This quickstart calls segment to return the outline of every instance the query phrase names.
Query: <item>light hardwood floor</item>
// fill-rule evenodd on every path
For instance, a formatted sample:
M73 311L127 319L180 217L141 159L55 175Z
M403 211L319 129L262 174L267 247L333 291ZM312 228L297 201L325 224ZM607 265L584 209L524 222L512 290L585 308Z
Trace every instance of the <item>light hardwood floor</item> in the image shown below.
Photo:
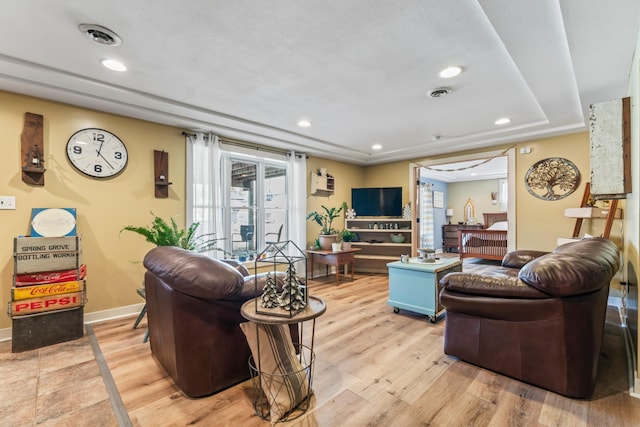
M327 301L327 312L317 320L315 342L316 360L311 407L301 418L281 424L291 426L635 426L640 425L640 400L629 397L623 339L613 309L607 324L595 396L589 401L569 399L451 358L443 353L444 319L432 325L426 317L402 311L396 315L386 303L388 288L386 275L357 275L354 282L342 281L337 287L333 276L311 282L311 293ZM148 343L142 343L144 327L132 331L133 317L94 324L93 329L133 426L266 426L270 423L254 415L251 380L209 397L194 400L186 397L152 358ZM117 425L112 415L98 424L76 416L74 424L49 422L49 425ZM465 261L465 270L487 268L483 262L468 265ZM4 423L0 419L0 425L34 425L38 423Z

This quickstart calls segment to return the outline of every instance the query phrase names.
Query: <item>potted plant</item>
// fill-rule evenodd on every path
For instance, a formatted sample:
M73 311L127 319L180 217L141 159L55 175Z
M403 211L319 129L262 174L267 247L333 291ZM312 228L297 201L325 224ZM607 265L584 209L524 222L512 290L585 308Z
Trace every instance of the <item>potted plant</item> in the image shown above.
M320 249L320 245L319 240L317 237L314 241L309 244L309 249L312 250L316 250Z
M318 237L321 248L325 250L332 250L331 244L337 241L338 232L333 225L333 221L340 216L340 213L348 207L345 201L340 207L333 207L329 208L321 204L322 212L314 211L307 215L307 220L312 220L322 227Z
M196 231L199 226L198 222L193 223L186 229L180 229L173 218L170 218L170 224L166 222L163 218L156 216L151 212L154 217L152 225L143 227L127 225L119 232L126 231L130 231L142 235L149 242L157 246L176 246L181 248L198 252L217 251L227 252L216 246L219 239L213 238L214 234L196 235Z
M347 229L343 229L340 233L340 238L342 241L342 248L343 250L347 250L351 248L351 241L352 243L354 236L355 238L354 233L353 233Z

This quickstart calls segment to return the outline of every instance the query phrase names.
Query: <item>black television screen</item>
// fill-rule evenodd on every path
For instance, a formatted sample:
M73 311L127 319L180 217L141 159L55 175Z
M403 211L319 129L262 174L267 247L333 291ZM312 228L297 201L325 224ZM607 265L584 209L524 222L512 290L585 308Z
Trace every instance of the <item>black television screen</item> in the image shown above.
M352 207L355 211L357 216L401 216L403 208L402 205L402 187L386 187L384 188L352 188Z

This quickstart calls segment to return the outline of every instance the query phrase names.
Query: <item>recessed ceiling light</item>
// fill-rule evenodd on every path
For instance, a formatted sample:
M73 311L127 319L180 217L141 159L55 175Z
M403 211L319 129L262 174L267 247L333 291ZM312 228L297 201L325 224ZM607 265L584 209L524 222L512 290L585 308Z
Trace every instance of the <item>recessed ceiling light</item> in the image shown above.
M375 144L370 147L374 150L380 150L382 149L382 145L380 144Z
M459 66L450 66L440 71L439 76L442 78L450 78L454 77L458 75L462 72L462 68Z
M101 62L103 66L111 70L116 71L122 72L127 70L125 69L127 69L125 65L119 61L112 59L105 59L101 61Z
M311 126L311 122L308 120L304 119L297 122L298 126L303 127L309 127Z
M510 123L511 119L507 117L497 119L494 123L496 125L502 125Z

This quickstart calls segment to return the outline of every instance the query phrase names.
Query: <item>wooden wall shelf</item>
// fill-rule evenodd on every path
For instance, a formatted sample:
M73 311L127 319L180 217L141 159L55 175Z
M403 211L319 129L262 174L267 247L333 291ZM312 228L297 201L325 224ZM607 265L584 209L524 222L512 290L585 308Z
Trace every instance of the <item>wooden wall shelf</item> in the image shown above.
M154 150L154 176L155 198L168 198L168 189L171 184L168 177L168 152L162 151Z
M22 181L30 185L44 186L44 173L45 171L44 164L43 119L42 115L26 112L24 118L23 131L21 137L21 154L22 162L21 166L22 176Z

